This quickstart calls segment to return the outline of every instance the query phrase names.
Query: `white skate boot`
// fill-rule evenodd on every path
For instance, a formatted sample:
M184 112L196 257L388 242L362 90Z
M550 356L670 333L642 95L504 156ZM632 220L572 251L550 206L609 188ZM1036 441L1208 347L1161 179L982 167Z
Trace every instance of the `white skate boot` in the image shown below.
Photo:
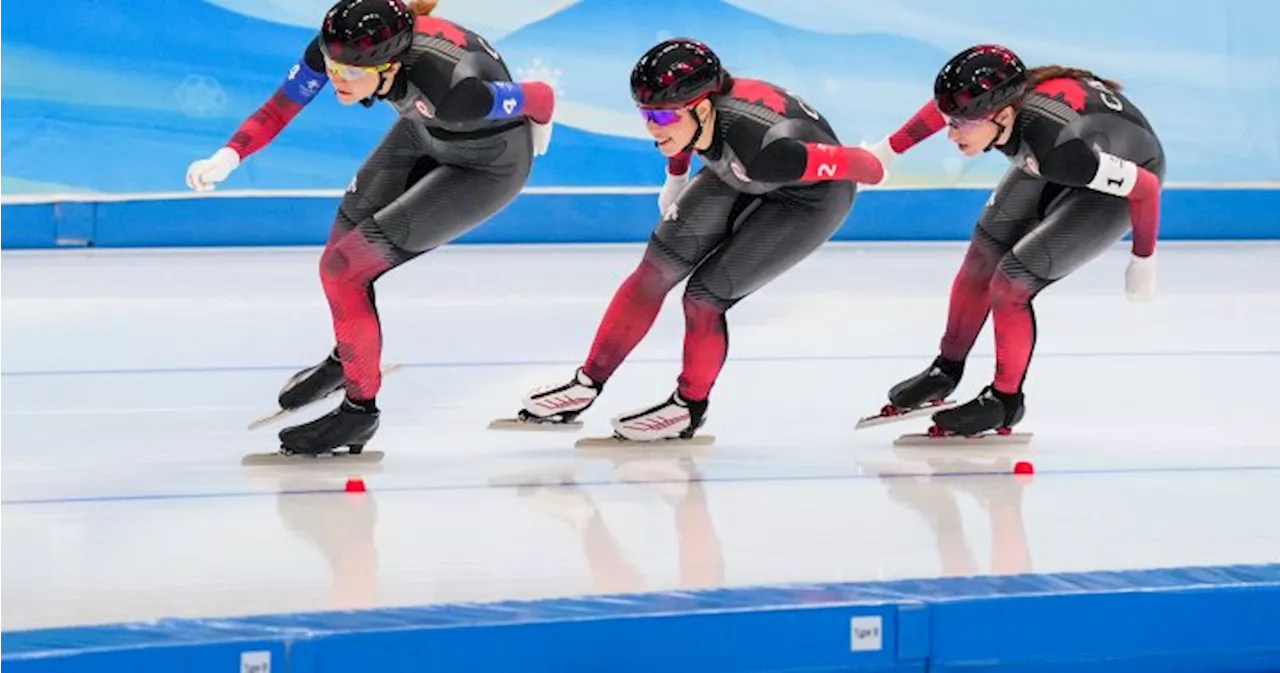
M594 384L579 367L573 379L566 383L543 386L533 390L522 399L522 408L515 418L498 419L490 423L489 428L508 430L546 429L575 430L582 428L582 423L576 420L577 416L590 407L602 390L602 386Z
M585 438L577 442L577 447L596 446L616 446L622 444L666 443L671 442L684 444L707 445L713 442L714 438L710 436L695 437L695 432L703 425L708 404L706 400L697 402L684 400L677 391L660 404L618 416L612 419L614 436L606 438Z

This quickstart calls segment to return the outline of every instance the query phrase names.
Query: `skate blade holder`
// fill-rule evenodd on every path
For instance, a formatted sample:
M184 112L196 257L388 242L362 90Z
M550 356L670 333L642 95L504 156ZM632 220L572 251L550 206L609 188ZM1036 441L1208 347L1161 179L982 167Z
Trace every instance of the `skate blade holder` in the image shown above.
M974 435L960 435L924 433L915 433L902 435L894 441L894 446L968 446L972 447L1013 446L1029 444L1035 434L1027 432L1022 433L1006 432L987 432Z
M583 425L582 421L575 420L567 421L561 421L549 419L538 419L522 409L516 416L496 419L486 427L491 430L528 431L573 432L582 429Z
M525 421L518 418L502 418L493 421L486 427L491 430L518 431L547 432L574 432L582 429L583 425L581 421L564 422L546 421Z
M885 405L878 414L861 418L855 425L855 429L859 429L903 421L933 414L940 411L951 408L957 405L957 400L947 399L910 409L902 410L890 405Z
M625 448L646 449L673 449L683 447L707 447L713 445L715 441L715 435L695 435L689 438L675 438L642 441L626 439L615 434L608 436L585 437L575 441L575 448L580 449L596 448L613 449Z
M365 451L359 453L337 452L329 452L318 454L285 453L279 451L271 453L255 453L244 456L241 462L241 466L283 466L316 465L334 467L353 464L372 464L381 463L385 454L381 451Z

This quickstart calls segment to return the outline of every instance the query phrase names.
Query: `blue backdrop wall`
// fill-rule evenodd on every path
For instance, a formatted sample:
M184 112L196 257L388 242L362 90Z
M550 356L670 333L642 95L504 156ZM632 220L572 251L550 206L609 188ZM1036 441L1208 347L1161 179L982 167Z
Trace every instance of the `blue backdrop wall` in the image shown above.
M552 151L536 163L528 195L466 240L504 241L641 240L653 224L663 165L630 104L626 78L635 58L656 41L680 33L710 42L735 74L769 79L798 93L829 117L846 144L877 139L894 129L927 99L934 73L951 54L972 43L994 41L1012 46L1032 65L1053 62L1082 66L1121 81L1161 134L1169 159L1165 233L1172 238L1280 238L1280 49L1272 35L1280 20L1280 3L1263 0L1222 0L1184 12L1156 0L1079 0L1068 5L1022 0L1002 3L1003 14L943 0L890 3L859 0L663 0L442 0L438 14L479 31L493 42L518 78L551 81L560 97ZM7 9L0 46L6 64L2 84L3 246L245 244L315 243L323 239L339 192L394 118L388 106L343 108L327 93L316 100L271 146L251 158L210 198L185 198L186 166L222 146L240 122L268 98L297 60L330 0L65 0L53 31L45 5L22 2ZM1008 164L997 155L965 160L940 136L902 158L886 187L863 194L839 238L965 238L988 189Z

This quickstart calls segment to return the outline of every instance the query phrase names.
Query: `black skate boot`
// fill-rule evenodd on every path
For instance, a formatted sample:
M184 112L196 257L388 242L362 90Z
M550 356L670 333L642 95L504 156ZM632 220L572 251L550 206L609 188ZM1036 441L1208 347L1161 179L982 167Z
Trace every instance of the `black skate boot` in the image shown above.
M939 356L924 371L893 386L888 394L890 405L900 409L912 409L927 404L941 402L958 387L964 371L964 363L951 361Z
M345 387L345 380L342 366L335 349L319 364L295 373L285 384L279 393L278 402L281 409L290 410L297 409L324 398Z
M855 427L859 428L904 420L924 414L948 404L947 397L958 387L964 371L964 362L950 361L939 355L924 371L893 386L889 392L889 403L883 406L878 414L861 418Z
M378 430L380 413L372 401L361 405L346 398L341 405L327 414L307 423L283 429L279 434L281 453L290 454L318 455L334 453L337 448L347 447L349 455L359 454Z
M960 436L971 437L994 431L997 435L1011 435L1012 427L1021 421L1025 412L1023 393L1008 394L997 391L991 386L987 386L976 398L960 406L935 413L933 417L934 425L929 431L930 436Z

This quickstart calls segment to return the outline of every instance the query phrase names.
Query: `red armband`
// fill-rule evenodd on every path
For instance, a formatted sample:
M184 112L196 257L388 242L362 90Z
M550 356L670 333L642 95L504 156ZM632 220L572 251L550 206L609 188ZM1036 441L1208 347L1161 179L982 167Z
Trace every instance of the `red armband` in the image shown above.
M809 182L818 181L847 180L867 184L877 184L884 179L884 168L879 159L872 154L860 148L816 143L806 143L807 161L801 180Z
M912 147L928 138L946 126L946 122L932 100L923 106L897 131L890 136L889 145L895 153L902 154Z

